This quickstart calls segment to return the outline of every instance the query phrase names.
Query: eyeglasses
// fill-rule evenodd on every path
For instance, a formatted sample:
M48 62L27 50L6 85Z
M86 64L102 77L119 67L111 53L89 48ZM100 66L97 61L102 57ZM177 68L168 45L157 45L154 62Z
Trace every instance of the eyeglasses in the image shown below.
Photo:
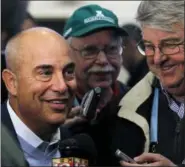
M157 46L157 47L152 44L143 42L138 43L137 46L138 51L143 55L148 56L154 56L155 54L155 49L158 48L159 48L160 52L165 55L173 55L180 52L180 46L183 45L184 45L184 41L177 43L171 43L165 42L162 44Z
M115 44L110 44L112 45L107 45L103 48L100 48L96 46L90 45L92 46L88 46L80 50L80 49L75 48L71 45L70 45L73 50L80 52L81 56L86 59L95 59L102 50L108 58L112 58L113 59L118 58L121 54L122 56L123 51L123 47L121 45Z

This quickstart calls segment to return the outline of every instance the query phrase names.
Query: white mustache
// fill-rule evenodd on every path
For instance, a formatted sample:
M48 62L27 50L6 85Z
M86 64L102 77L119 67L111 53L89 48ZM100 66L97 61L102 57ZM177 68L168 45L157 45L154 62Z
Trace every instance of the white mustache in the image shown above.
M88 73L101 72L114 72L115 70L115 68L109 65L109 66L102 67L98 66L95 66L88 70Z

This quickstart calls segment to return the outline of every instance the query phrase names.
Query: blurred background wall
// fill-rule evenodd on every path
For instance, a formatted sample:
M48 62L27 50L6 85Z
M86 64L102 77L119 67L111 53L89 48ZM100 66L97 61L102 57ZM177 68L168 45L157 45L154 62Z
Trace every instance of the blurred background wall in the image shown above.
M28 10L38 24L52 28L59 32L62 32L63 28L63 26L66 20L74 11L75 10L80 7L87 4L98 4L102 6L111 10L118 16L120 25L122 25L126 23L135 23L135 14L140 1L69 1L65 0L67 1L30 1L29 3Z

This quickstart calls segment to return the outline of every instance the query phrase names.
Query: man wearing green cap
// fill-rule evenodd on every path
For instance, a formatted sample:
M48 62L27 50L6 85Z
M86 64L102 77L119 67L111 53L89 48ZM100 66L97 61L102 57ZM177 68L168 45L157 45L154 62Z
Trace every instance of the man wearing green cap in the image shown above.
M127 90L125 86L116 80L119 73L122 62L123 44L123 36L128 35L118 26L118 19L115 14L111 11L107 9L101 7L97 5L88 5L77 9L67 21L64 30L63 36L66 38L74 52L73 57L72 57L76 65L76 78L77 82L76 105L80 105L82 99L87 92L93 88L100 87L102 91L100 97L100 101L96 105L96 111L97 115L95 123L92 124L92 121L85 121L85 125L83 124L77 125L79 122L84 121L81 117L76 117L72 120L77 122L70 127L74 133L88 132L94 140L96 144L98 151L98 155L97 165L100 166L106 165L110 166L111 154L111 150L110 145L112 133L111 131L117 117L117 112L119 108L118 104L121 98L125 94Z

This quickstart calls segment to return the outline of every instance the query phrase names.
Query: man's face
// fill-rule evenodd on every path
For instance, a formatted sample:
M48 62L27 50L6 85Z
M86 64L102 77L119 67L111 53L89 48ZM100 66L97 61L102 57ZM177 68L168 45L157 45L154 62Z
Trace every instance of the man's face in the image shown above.
M143 28L143 36L145 45L146 53L146 54L150 52L150 51L153 46L158 47L158 46L162 49L156 48L155 49L155 54L152 56L147 56L147 61L150 69L160 80L162 84L166 89L170 91L170 89L174 93L180 93L177 89L173 90L175 88L181 87L182 88L184 83L184 29L179 29L175 32L168 32L152 28L146 26L146 27Z
M73 57L76 64L76 75L78 87L84 91L86 91L91 88L97 87L106 88L110 87L115 81L119 73L121 64L122 62L121 51L122 53L121 41L112 37L112 31L110 30L102 30L102 31L94 33L90 35L84 37L78 38L73 38L71 44L71 46L76 54ZM104 51L102 51L95 53L99 49L104 49ZM77 51L77 50L81 50L82 51Z
M74 95L74 91L76 88L76 82L74 74L74 64L69 56L69 47L65 47L68 46L60 44L60 41L52 42L48 42L43 40L43 43L35 41L35 44L29 45L29 47L24 49L24 53L23 54L24 58L22 59L17 78L17 95L18 106L21 116L26 123L32 126L36 126L48 124L48 125L52 124L57 125L62 124L71 108L72 103Z

